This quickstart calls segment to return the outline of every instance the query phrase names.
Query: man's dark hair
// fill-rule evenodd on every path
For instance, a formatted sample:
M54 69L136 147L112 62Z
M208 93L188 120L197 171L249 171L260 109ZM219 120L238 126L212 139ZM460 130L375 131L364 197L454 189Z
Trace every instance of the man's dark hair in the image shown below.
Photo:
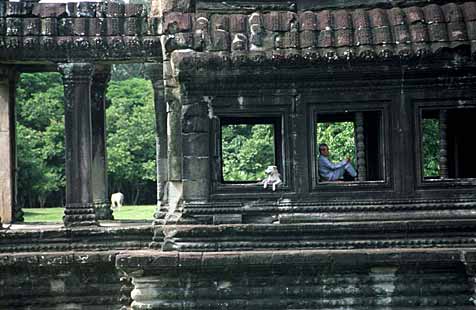
M323 143L319 144L319 153L321 153L324 147L328 148L328 145L326 143Z

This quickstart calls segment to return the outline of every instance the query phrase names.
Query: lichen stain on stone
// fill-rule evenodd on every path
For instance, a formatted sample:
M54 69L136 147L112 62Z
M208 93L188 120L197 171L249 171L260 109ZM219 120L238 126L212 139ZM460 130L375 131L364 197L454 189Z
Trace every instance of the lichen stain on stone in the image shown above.
M65 291L65 284L63 280L59 279L52 279L54 280L50 280L50 288L51 292L56 293L64 293Z

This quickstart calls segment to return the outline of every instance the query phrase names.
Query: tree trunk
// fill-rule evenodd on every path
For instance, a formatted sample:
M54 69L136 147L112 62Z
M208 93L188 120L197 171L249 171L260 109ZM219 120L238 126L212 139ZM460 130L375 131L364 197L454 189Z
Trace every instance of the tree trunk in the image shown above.
M140 186L137 186L136 189L133 201L133 205L137 205L139 199L140 193Z

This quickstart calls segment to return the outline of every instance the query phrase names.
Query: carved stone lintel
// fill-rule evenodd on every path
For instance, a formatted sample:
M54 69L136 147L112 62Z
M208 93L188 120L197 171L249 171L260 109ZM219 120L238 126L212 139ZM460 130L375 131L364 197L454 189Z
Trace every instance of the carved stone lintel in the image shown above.
M67 63L59 65L59 69L63 76L64 87L65 91L65 158L66 162L65 166L66 178L66 206L64 220L65 226L77 226L97 224L93 202L92 187L92 169L91 100L91 83L94 70L94 65L90 63Z

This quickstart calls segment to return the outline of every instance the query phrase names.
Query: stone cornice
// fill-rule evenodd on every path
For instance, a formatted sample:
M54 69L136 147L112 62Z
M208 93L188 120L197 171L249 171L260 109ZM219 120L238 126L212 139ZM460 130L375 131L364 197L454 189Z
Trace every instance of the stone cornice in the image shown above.
M159 19L148 17L146 11L142 5L132 4L121 4L113 2L53 4L45 4L21 2L8 2L0 7L0 58L3 63L17 63L34 61L39 63L50 62L65 62L71 60L120 61L144 61L161 57L160 39L158 32Z

